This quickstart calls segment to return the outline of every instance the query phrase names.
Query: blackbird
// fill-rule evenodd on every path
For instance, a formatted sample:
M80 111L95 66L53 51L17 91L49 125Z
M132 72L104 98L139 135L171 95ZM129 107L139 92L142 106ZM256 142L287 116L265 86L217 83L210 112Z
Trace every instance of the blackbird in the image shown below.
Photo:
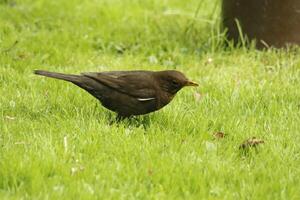
M104 107L118 114L117 119L122 119L136 115L143 115L160 109L169 103L180 89L181 89L185 86L198 86L198 84L188 80L184 74L178 71L173 70L157 71L120 71L98 72L93 72L81 73L81 75L63 74L62 73L50 72L42 70L34 70L35 74L53 78L60 79L71 82L85 90L99 100Z

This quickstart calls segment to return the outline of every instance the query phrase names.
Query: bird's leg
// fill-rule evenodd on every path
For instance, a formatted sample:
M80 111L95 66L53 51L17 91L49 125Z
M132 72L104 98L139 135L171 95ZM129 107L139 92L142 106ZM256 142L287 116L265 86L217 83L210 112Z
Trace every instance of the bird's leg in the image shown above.
M149 115L147 115L143 117L142 124L145 130L146 129L149 127L150 123L150 119Z
M118 114L116 118L115 119L110 121L109 125L111 125L115 123L118 123L125 120L126 119L131 118L127 116L125 116Z
M116 122L119 122L124 120L128 117L121 115L118 114L116 118Z

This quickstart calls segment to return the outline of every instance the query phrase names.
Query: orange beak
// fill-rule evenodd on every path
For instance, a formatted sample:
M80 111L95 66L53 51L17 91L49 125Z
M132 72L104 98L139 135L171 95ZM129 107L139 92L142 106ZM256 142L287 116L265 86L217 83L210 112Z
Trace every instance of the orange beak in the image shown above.
M185 85L186 86L198 86L198 83L192 81L188 81Z

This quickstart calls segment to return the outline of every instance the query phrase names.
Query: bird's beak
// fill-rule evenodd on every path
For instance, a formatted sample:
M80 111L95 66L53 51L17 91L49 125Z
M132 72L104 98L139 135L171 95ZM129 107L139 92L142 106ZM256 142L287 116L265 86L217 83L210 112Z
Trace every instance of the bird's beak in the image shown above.
M188 81L185 85L186 86L198 86L198 83L192 81Z

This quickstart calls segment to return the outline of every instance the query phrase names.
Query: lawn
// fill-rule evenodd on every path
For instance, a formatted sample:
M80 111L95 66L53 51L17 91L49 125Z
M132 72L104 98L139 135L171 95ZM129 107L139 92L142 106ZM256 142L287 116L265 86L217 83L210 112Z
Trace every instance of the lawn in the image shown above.
M300 48L258 51L253 48L233 47L231 43L225 41L224 34L220 28L220 0L214 0L75 0L65 1L53 0L0 0L0 199L264 199L300 199ZM146 69L153 70L174 69L182 71L191 79L201 84L198 88L186 88L179 92L171 104L158 112L119 123L109 124L116 115L105 109L92 96L70 83L33 75L34 68L69 73L78 73L86 71L100 71ZM251 136L265 141L256 148L240 149L239 145ZM225 138L214 138L216 132L224 132Z

